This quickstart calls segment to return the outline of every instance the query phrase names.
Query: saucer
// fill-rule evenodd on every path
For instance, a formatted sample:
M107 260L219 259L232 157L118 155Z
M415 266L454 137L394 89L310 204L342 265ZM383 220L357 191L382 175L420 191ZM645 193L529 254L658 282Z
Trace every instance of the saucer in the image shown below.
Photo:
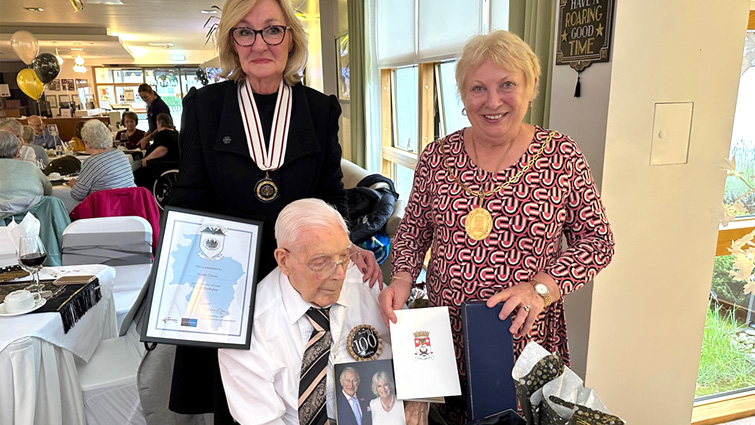
M21 315L29 313L38 309L45 305L47 300L43 298L39 301L36 301L34 307L28 310L20 312L12 313L7 313L5 309L5 304L0 302L0 317L9 317Z

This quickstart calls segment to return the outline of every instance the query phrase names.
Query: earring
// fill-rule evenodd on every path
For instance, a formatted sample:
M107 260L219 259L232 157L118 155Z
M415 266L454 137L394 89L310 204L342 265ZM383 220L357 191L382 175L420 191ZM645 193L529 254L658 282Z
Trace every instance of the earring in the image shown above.
M461 113L463 116L467 116L466 108L463 108L461 112Z

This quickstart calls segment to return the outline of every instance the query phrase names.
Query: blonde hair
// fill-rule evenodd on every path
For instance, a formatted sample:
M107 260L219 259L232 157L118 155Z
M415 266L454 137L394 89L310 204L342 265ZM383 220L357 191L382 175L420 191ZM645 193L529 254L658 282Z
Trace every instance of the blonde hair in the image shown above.
M253 8L258 0L227 0L223 7L221 18L217 31L217 44L222 70L220 76L241 83L247 76L242 69L238 55L234 47L234 41L230 32ZM280 6L285 20L285 24L289 27L286 31L291 34L292 40L291 49L288 54L288 59L283 74L284 83L293 86L302 79L298 72L305 67L308 56L308 47L307 36L302 24L296 16L293 8L288 0L274 0Z
M457 63L455 75L458 93L463 100L467 92L466 81L467 77L471 70L478 68L487 60L491 60L500 67L510 71L523 71L525 79L525 87L528 92L534 90L533 99L537 94L536 81L540 74L540 67L537 56L527 44L516 35L504 30L499 30L489 34L473 36L464 46L460 57Z

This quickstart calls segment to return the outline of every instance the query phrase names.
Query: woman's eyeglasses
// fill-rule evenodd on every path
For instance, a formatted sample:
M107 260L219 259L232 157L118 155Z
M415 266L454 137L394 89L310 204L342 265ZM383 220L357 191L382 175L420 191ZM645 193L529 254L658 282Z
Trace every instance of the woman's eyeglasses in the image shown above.
M290 30L292 28L282 25L271 25L260 30L256 30L248 27L235 27L230 30L230 34L235 42L237 44L242 47L247 47L252 46L255 42L258 34L260 34L263 40L267 45L272 46L278 45L282 43L285 37L286 30Z

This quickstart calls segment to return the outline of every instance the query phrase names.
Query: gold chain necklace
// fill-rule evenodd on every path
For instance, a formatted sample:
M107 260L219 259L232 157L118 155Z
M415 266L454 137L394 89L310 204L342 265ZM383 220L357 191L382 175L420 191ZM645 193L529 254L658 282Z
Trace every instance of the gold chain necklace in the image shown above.
M440 147L444 166L455 182L464 189L464 191L473 196L479 198L479 206L471 210L466 218L465 229L470 238L474 240L483 240L492 232L492 216L490 212L483 207L484 199L494 194L500 194L501 191L520 179L523 174L538 160L557 132L550 132L548 136L542 145L536 153L519 172L496 188L486 192L473 190L461 181L453 172L448 164L448 159L442 141Z

